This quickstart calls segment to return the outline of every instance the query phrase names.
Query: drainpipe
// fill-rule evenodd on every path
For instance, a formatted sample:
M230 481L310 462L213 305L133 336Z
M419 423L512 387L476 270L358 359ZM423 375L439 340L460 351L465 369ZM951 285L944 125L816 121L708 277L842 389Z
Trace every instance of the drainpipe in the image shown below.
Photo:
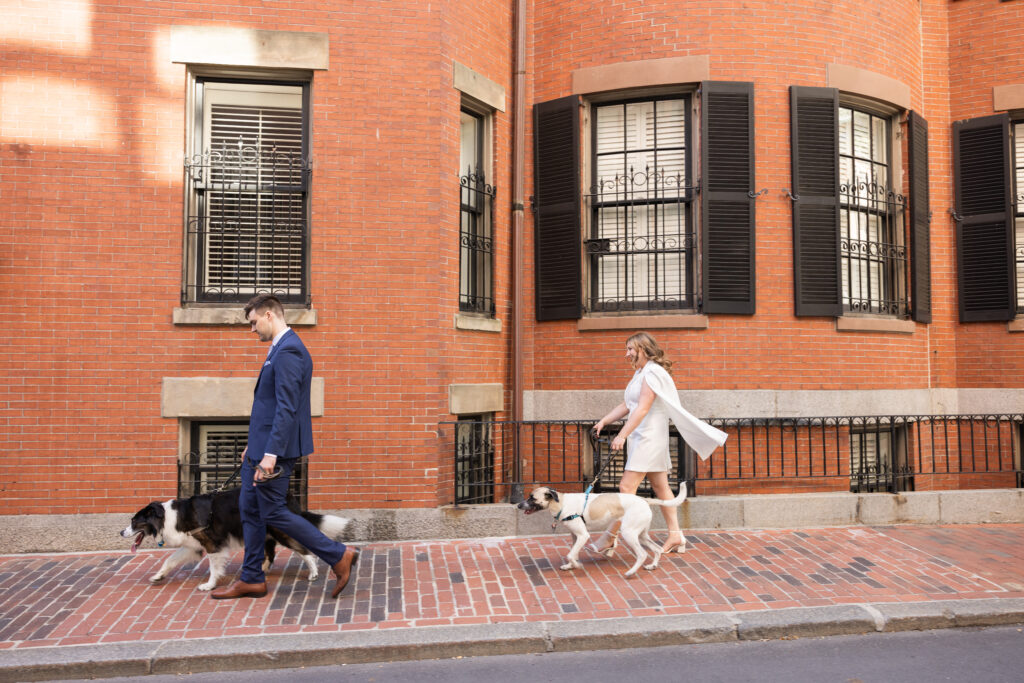
M522 338L523 298L523 234L525 221L524 188L525 155L526 9L527 0L515 0L514 57L514 77L512 110L513 116L512 169L512 267L513 301L511 319L511 345L512 367L511 380L513 431L512 451L514 460L512 476L515 482L521 482L520 433L518 425L523 420L523 357ZM510 502L516 503L524 499L522 484L516 483L510 492Z
M522 341L523 291L522 281L523 267L523 233L525 221L524 192L525 150L526 14L527 0L515 0L515 31L514 35L515 49L513 103L512 107L514 120L512 166L512 221L513 225L512 264L513 300L511 341L512 347L512 417L517 423L523 419Z

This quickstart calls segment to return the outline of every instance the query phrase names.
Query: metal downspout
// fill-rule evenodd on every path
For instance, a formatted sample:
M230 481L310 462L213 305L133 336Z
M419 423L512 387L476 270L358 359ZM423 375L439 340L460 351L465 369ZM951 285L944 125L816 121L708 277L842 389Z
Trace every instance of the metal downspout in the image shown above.
M526 19L526 0L515 0L515 50L513 104L513 159L512 178L513 188L512 207L513 229L512 260L513 308L511 317L512 371L512 416L514 421L519 422L523 419L523 358L522 340L523 292L522 280L523 268L523 233L525 221L524 192L525 151Z

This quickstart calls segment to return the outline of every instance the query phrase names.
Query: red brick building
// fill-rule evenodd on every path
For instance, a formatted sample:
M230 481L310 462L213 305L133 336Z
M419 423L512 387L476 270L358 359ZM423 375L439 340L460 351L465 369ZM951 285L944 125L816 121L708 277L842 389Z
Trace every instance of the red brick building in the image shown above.
M7 294L0 408L5 457L0 460L1 515L120 512L204 482L201 468L236 451L263 348L244 326L240 305L257 289L278 291L315 360L316 455L308 462L310 507L433 508L456 500L455 419L593 420L618 402L629 373L621 357L627 334L650 329L674 359L685 406L707 418L1024 413L1024 199L1024 0L900 0L874 5L843 0L650 2L508 1L186 3L91 0L15 1L6 4L0 29L0 192L2 198L0 277ZM1010 421L997 452L1019 459L1020 425ZM189 452L212 458L188 467Z

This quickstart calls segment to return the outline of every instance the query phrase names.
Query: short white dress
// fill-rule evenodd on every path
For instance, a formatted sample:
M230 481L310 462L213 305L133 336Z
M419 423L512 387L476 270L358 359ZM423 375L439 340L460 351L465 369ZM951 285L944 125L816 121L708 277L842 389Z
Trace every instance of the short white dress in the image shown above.
M677 390L671 376L664 368L652 361L648 361L643 368L636 371L624 393L624 401L631 414L638 407L643 385L647 384L655 394L655 399L648 413L637 427L627 438L627 450L628 454L625 470L641 472L668 472L671 468L669 448L669 421L673 422L682 438L705 461L714 450L724 444L727 438L726 433L694 417L680 405Z
M627 436L627 461L625 465L626 470L638 472L668 472L671 468L669 448L669 415L665 408L665 402L656 396L648 413L637 427ZM648 367L658 364L649 361L645 367L637 370L625 390L624 401L631 415L638 406Z

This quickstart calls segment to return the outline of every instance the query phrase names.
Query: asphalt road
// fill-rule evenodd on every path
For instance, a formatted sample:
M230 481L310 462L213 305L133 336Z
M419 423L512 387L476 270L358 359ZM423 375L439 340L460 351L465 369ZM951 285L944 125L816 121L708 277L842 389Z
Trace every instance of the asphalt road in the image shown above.
M349 665L295 669L281 669L108 679L116 682L175 683L311 683L320 681L430 683L521 683L540 680L556 683L603 683L607 681L671 681L690 680L704 683L783 680L789 683L839 682L844 683L934 683L940 681L969 681L973 683L1014 683L1024 679L1024 625L981 629L963 628L804 639L762 641L588 652L575 652Z

